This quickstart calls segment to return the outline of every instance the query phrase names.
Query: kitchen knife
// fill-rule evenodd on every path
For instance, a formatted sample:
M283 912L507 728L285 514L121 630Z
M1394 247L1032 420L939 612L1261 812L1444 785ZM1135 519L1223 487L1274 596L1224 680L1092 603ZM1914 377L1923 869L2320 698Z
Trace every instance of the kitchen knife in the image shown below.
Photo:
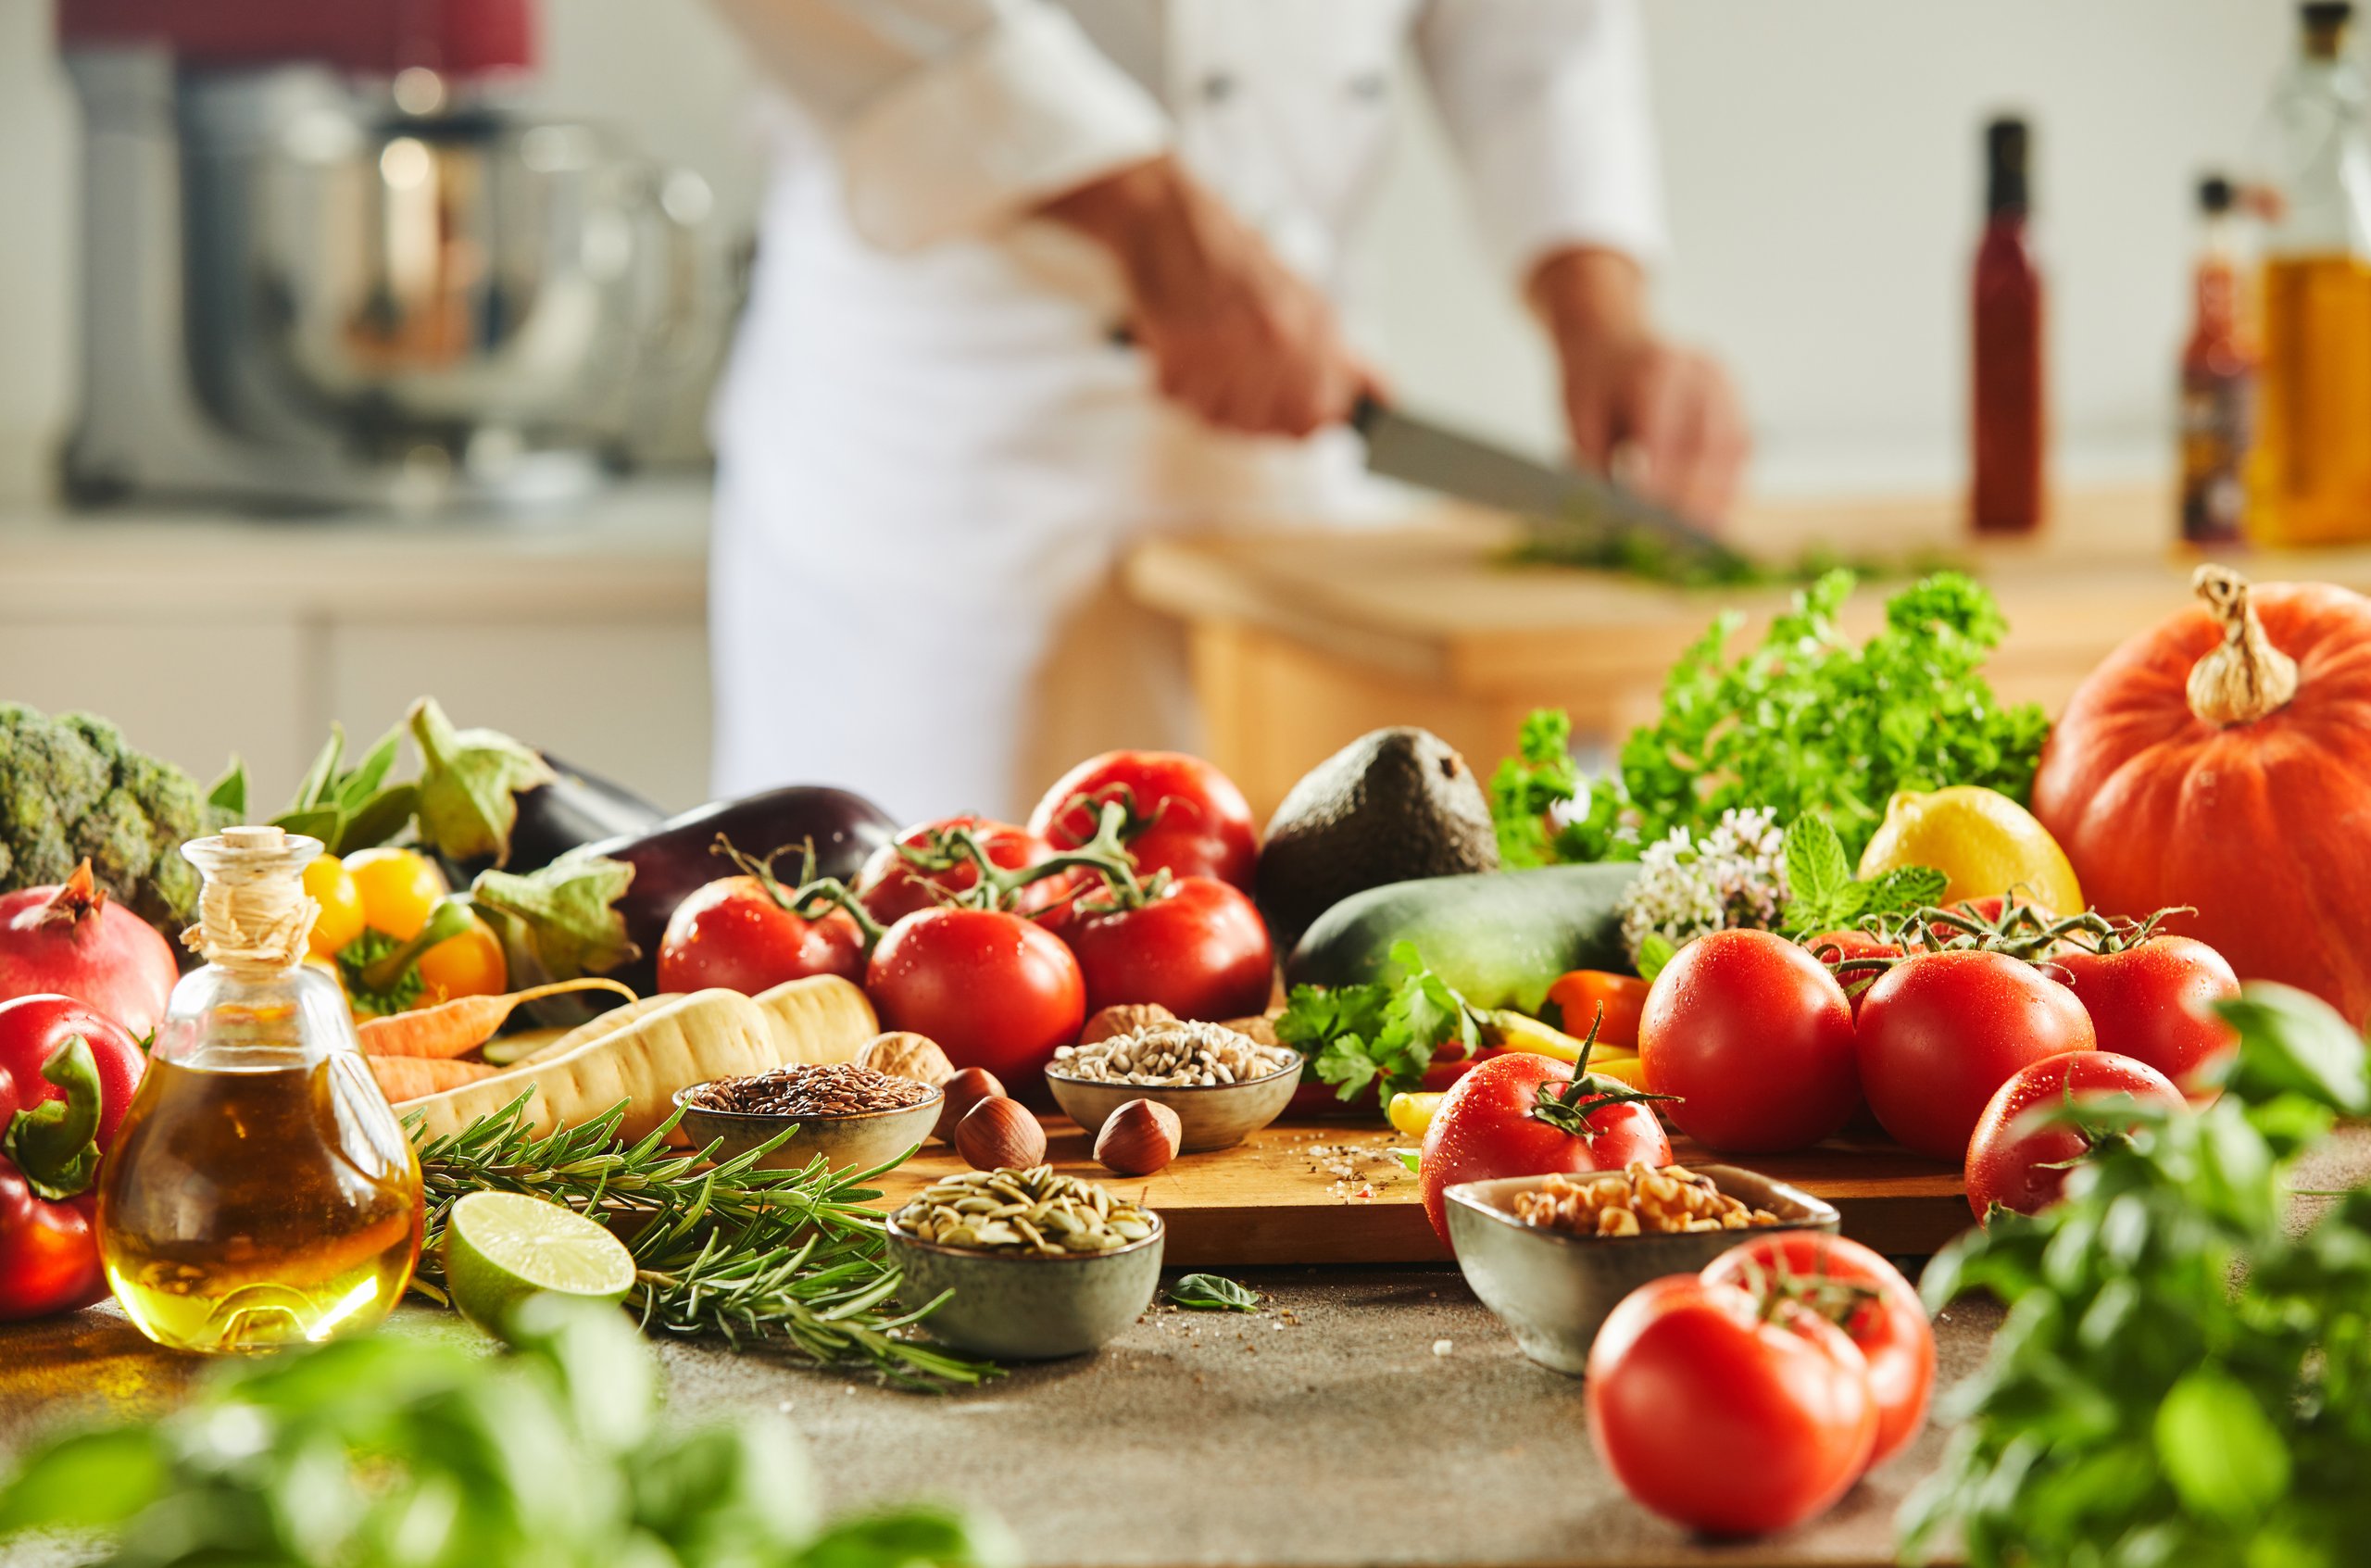
M1540 534L1562 533L1609 543L1641 532L1693 556L1721 560L1735 558L1729 547L1669 509L1613 482L1573 469L1548 465L1409 414L1369 396L1361 397L1350 421L1366 441L1368 469L1374 473L1478 505L1516 513Z

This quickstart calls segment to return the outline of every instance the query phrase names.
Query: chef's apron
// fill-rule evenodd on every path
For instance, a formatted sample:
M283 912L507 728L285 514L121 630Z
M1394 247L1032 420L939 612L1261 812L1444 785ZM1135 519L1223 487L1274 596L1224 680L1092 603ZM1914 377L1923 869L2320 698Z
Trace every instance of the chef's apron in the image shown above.
M1221 433L1157 397L1144 357L1113 340L1124 301L1109 260L1081 238L1044 220L893 254L856 234L822 137L784 104L750 305L714 422L720 459L710 591L719 794L798 781L856 787L907 821L965 810L1016 815L1071 761L1112 746L1193 748L1198 737L1180 627L1128 603L1115 578L1131 546L1164 532L1372 519L1393 508L1363 478L1356 438L1338 429L1302 442ZM1311 13L1301 29L1221 29L1169 42L1160 91L1175 120L1176 152L1304 274L1331 288L1345 229L1374 173L1385 141L1388 71L1408 7L1356 0Z

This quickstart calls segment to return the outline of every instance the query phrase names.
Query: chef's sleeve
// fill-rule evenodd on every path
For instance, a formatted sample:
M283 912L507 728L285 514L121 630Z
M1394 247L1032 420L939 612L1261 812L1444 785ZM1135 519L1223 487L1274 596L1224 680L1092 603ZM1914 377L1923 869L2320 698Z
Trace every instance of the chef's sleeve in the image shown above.
M1549 254L1576 245L1603 246L1651 261L1664 249L1665 231L1640 19L1634 0L1428 0L1416 32L1420 61L1461 164L1490 246L1518 282Z
M718 0L772 76L831 137L855 229L876 245L897 250L993 229L1041 202L1157 154L1170 142L1168 119L1149 94L1095 46L1068 12L1044 0Z

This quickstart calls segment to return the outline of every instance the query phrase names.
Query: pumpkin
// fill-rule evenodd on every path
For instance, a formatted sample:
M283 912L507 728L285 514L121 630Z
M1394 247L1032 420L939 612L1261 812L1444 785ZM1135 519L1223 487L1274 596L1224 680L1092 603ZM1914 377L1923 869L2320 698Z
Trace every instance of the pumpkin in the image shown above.
M2359 1024L2371 1015L2371 600L2331 584L2249 583L2228 568L2208 563L2192 579L2202 602L2125 643L2082 683L2047 741L2032 794L2033 810L2066 852L2096 909L2139 918L2162 908L2188 906L2165 926L2219 948L2241 979L2278 980L2317 994Z

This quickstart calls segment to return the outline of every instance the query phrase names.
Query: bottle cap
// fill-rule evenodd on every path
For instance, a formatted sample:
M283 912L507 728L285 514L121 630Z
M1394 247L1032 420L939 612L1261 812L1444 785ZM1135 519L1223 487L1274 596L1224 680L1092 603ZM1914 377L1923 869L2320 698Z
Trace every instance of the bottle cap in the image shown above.
M2300 7L2307 53L2312 57L2330 58L2335 56L2342 44L2344 35L2353 15L2353 6L2347 0L2310 0Z
M1999 117L1987 123L1985 137L1988 173L1986 204L1988 214L2026 210L2029 206L2029 173L2030 132L2028 122L2021 117Z

